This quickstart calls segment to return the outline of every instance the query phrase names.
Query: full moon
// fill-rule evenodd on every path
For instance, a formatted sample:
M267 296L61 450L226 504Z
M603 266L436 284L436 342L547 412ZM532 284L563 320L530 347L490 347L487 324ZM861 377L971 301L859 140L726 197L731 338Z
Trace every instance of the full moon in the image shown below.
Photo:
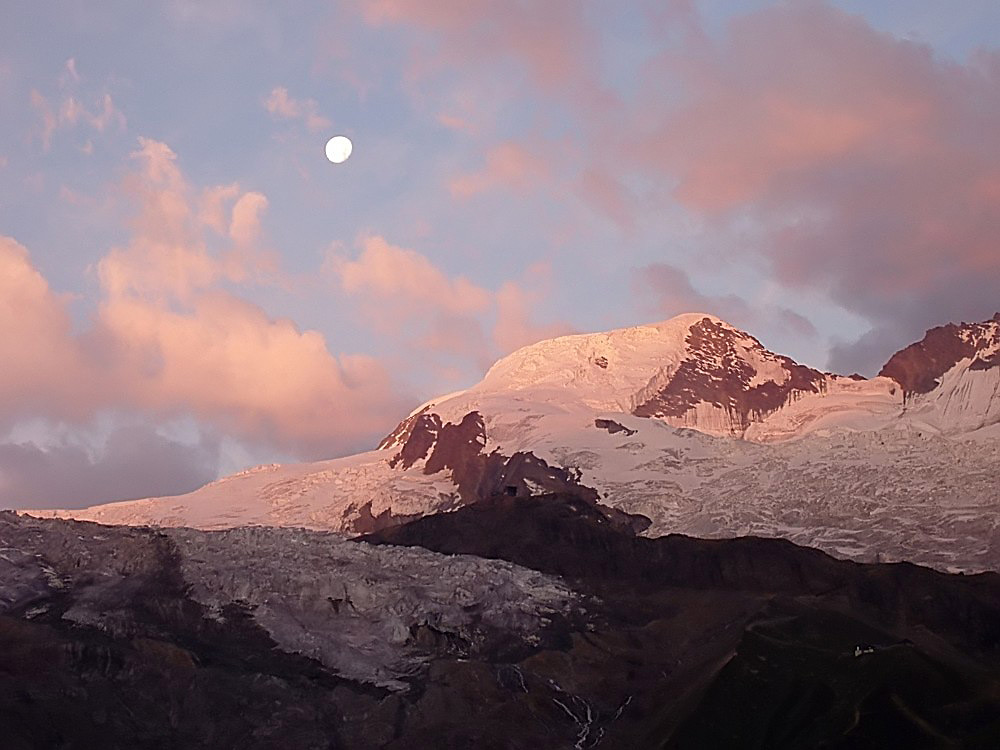
M325 147L325 152L326 156L330 162L337 164L341 163L347 160L351 154L353 146L351 141L348 137L341 135L336 135L328 140Z

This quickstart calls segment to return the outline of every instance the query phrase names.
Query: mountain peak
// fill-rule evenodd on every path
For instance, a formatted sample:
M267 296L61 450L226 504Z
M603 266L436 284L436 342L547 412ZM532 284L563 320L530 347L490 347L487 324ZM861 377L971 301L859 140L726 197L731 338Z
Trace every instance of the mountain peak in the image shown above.
M996 313L990 320L974 323L947 324L928 329L922 339L895 353L881 370L879 375L893 378L902 386L907 397L928 394L940 385L943 376L967 360L966 364L970 370L985 370L1000 366L1000 313Z
M463 406L486 396L514 396L564 409L569 404L591 409L660 419L676 426L691 427L716 435L743 435L751 424L760 421L805 394L824 394L832 377L766 349L756 338L716 316L706 313L686 313L663 321L602 332L569 335L541 341L518 350L496 362L480 383L459 396ZM460 408L447 415L448 419L461 419ZM455 399L439 399L428 406L440 406Z

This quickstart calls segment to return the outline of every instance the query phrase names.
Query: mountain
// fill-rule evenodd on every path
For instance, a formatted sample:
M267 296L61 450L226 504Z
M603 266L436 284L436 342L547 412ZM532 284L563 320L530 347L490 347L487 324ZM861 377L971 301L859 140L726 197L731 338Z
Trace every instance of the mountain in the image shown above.
M373 452L311 464L260 467L210 484L188 495L111 504L53 514L103 522L217 529L250 524L304 527L350 533L370 532L430 514L451 511L499 492L522 496L571 491L624 513L632 526L650 537L676 532L705 537L731 537L747 534L780 537L854 560L910 560L948 570L1000 570L1000 527L995 519L1000 414L997 318L983 323L943 326L890 358L879 376L871 379L820 372L767 350L756 338L708 314L688 314L657 324L552 339L528 346L496 362L477 386L425 403L401 422Z
M907 415L913 420L943 433L959 433L977 430L1000 423L1000 312L990 320L979 323L940 326L928 331L923 339L896 353L881 370L880 375L892 378L902 386Z
M533 497L498 496L348 541L328 532L270 528L217 531L117 527L0 513L0 702L5 748L208 748L249 750L342 748L674 748L761 747L784 750L824 747L997 747L1000 737L1000 575L947 575L909 564L855 564L775 539L702 540L676 535L645 539L594 502L572 494Z

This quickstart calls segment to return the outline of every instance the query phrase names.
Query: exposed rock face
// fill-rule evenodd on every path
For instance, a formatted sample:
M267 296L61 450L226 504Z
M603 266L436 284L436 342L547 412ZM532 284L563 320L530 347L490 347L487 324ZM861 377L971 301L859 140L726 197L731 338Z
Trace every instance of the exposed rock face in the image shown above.
M420 423L425 431L430 425L422 419L428 409L426 407L411 415L398 424L394 430L388 435L382 439L377 447L378 450L388 450L404 444L408 439L415 427ZM440 427L440 423L436 426Z
M631 436L636 434L636 430L630 429L619 423L613 420L599 418L594 420L595 428L607 430L611 434L622 432L627 436Z
M973 359L969 369L986 369L1000 365L1000 312L990 320L978 323L949 324L929 329L922 340L910 345L894 354L883 367L879 375L894 378L903 388L906 396L928 393L940 385L940 378L965 358Z
M696 410L702 405L709 405L723 411L729 420L730 432L739 436L752 422L759 422L802 393L819 393L825 391L827 376L814 369L798 364L789 358L771 353L750 335L707 317L691 326L686 340L688 355L656 390L635 406L631 413L643 417L665 418L669 421L686 420L685 426L698 427Z
M1000 423L1000 313L991 320L977 323L943 326L929 330L922 340L898 352L885 365L882 374L892 377L903 386L907 416L946 434L971 432Z
M400 449L389 461L390 466L409 469L423 459L423 474L430 475L448 471L462 502L471 503L500 492L512 492L517 495L524 495L571 490L595 499L598 493L579 484L579 477L565 469L550 466L543 460L528 452L516 452L508 457L497 452L486 453L487 437L484 419L477 411L467 413L458 423L443 423L438 414L423 412L413 416L393 433L397 437L383 441L383 445L399 444Z
M442 427L440 416L423 412L407 419L390 435L380 443L379 449L385 449L391 446L400 445L401 449L389 462L390 467L394 468L398 466L404 469L408 469L419 460L427 458L428 453L435 444Z

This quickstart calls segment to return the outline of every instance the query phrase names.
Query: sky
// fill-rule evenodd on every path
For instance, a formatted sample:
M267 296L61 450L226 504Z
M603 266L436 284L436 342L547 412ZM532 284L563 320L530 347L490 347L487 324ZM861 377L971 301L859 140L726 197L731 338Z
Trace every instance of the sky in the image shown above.
M862 0L774 2L741 0L354 0L315 2L66 0L56 11L26 0L5 0L0 55L0 506L63 507L189 491L214 478L262 463L323 459L369 449L422 400L474 384L496 358L545 337L655 322L691 310L713 313L754 334L769 348L821 369L874 375L891 354L936 324L987 319L1000 308L1000 10L995 0ZM339 166L325 160L323 146L334 133L353 139L353 155Z

